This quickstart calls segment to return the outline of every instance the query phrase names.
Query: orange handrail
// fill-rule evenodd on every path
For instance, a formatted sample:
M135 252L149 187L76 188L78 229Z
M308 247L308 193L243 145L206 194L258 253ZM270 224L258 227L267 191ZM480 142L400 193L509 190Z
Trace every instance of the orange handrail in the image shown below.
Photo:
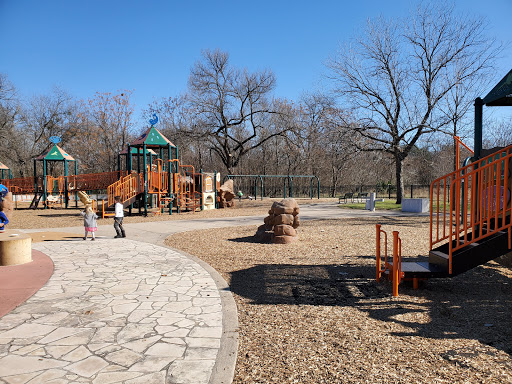
M393 292L393 296L398 296L398 286L400 283L402 278L401 263L401 240L399 236L399 231L393 231L393 268L392 272Z
M376 223L376 279L378 283L382 275L388 268L389 266L387 259L387 233L381 229L381 225ZM384 234L384 268L381 267L382 263L381 248L381 234Z
M457 171L460 167L460 145L461 145L473 154L474 154L474 151L468 147L468 146L463 143L459 136L453 136L455 141L456 155L456 169Z
M12 193L35 193L34 177L21 177L23 178L4 179L0 182L7 187Z
M505 230L510 231L511 222L507 223L505 218L511 214L510 201L510 191L511 179L508 174L512 157L512 145L437 179L431 184L430 215L430 250L434 245L449 240L449 273L452 273L452 258L453 252L498 232Z
M401 247L402 243L398 231L393 231L392 265L388 262L387 253L387 233L381 229L381 224L376 224L376 279L379 283L382 274L388 271L388 278L392 281L393 291L393 296L398 296L398 287L403 277L401 261L402 254ZM384 269L382 265L381 244L382 240L381 234L384 234Z
M119 180L112 184L107 187L107 206L112 206L115 202L115 197L119 195L123 203L128 200L137 195L143 191L143 184L142 175L134 173L123 177Z

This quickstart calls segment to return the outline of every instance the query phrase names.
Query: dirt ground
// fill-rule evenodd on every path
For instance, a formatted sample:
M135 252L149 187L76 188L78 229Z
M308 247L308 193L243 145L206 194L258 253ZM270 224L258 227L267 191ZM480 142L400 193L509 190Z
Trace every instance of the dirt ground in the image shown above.
M83 204L79 203L77 208L71 207L67 209L63 208L43 209L29 209L29 203L18 203L18 209L13 210L8 228L12 229L47 228L55 228L81 226L83 225L83 217L79 214L83 209ZM281 199L248 200L246 199L239 202L233 208L225 209L209 210L198 212L182 212L178 214L174 211L172 215L167 212L160 214L154 209L148 211L148 216L146 217L139 213L139 209L134 209L132 217L128 215L128 210L125 210L126 214L124 219L124 223L177 220L203 219L205 218L266 215L273 201L277 201ZM323 202L334 202L334 199L304 199L299 201L305 204ZM104 219L98 218L98 225L107 225L113 223L113 218L109 217Z
M381 223L386 231L399 230L403 241L403 255L413 257L428 252L428 218L400 218L385 216L378 218L305 221L298 229L300 241L287 245L260 244L254 241L255 226L214 229L176 234L167 240L167 245L198 256L217 270L229 283L238 307L240 340L234 383L512 383L512 270L492 262L452 279L434 279L421 283L419 291L406 284L400 285L400 297L392 298L390 283L375 283L375 223ZM9 228L51 228L83 225L78 210L25 210L14 211ZM265 215L271 204L270 200L258 201L244 201L233 209L145 217L135 216L125 218L126 222L254 215ZM98 224L111 224L112 218L100 220ZM311 203L310 199L298 203Z

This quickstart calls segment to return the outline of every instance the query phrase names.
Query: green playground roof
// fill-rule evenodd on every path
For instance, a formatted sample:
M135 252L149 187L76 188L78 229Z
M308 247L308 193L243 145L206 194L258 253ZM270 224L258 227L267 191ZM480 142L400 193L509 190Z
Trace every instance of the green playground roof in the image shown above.
M56 144L45 153L37 157L36 160L58 161L76 161L73 157L68 154L61 148Z
M172 142L167 139L164 135L155 128L152 125L147 131L134 141L131 144L131 146L141 146L145 144L148 147L158 148L159 147L166 147L169 145L173 147L176 147Z
M143 149L141 148L131 147L131 151L130 149L131 154L137 154L137 152L142 155L143 153ZM151 149L147 148L146 151L149 154L153 155L157 155L157 153ZM122 152L120 152L121 155L125 155L129 152L128 151L126 147Z
M0 170L9 170L9 168L7 166L0 162Z
M483 103L488 106L512 106L512 69L483 99Z

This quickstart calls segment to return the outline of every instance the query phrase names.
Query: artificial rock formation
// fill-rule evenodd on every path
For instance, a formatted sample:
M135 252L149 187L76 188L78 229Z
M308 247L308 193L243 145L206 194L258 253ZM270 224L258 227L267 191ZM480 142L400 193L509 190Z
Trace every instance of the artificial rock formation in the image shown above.
M286 198L279 202L275 202L269 211L269 215L264 220L264 224L259 227L255 236L258 241L265 242L272 242L278 244L287 244L295 241L298 239L296 229L300 225L299 214L299 207L294 198Z
M235 199L233 180L230 179L225 182L221 187L220 185L218 197L219 199L219 208L233 207L235 203L234 197Z

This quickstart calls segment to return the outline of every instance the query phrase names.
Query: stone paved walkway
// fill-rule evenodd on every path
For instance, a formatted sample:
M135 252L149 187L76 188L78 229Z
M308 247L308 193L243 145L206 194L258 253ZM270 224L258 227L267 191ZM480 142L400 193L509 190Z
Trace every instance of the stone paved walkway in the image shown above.
M165 247L129 240L99 239L95 241L59 241L34 244L34 248L50 255L55 264L55 272L47 284L29 300L7 315L0 319L0 383L106 383L208 383L214 366L222 334L222 308L217 287L209 272L187 257Z

